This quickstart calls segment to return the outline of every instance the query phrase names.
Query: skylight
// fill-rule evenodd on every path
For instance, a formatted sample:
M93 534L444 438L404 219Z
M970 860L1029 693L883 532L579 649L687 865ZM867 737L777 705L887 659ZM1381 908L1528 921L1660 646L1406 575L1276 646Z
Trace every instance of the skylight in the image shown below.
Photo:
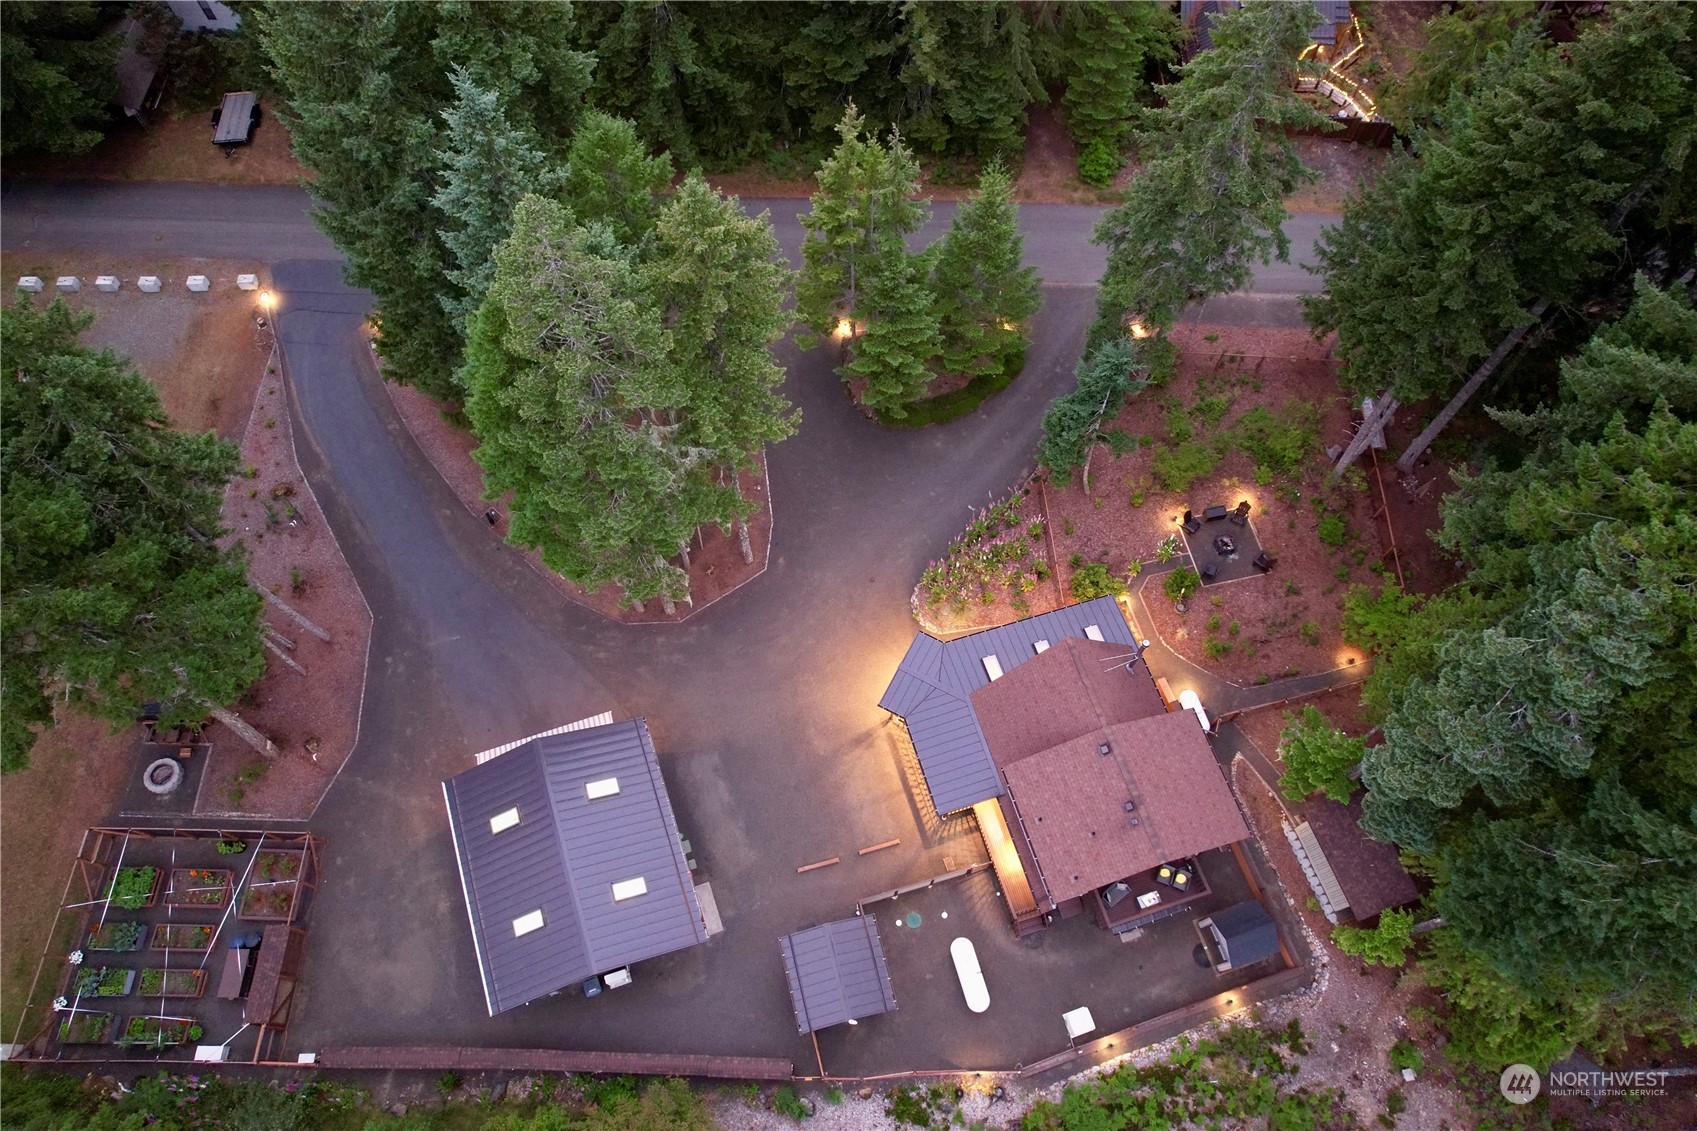
M646 883L644 878L640 877L612 883L612 897L615 902L635 897L646 893Z
M522 936L539 929L543 927L544 923L543 911L537 909L512 921L515 937Z
M994 681L1004 674L997 655L992 654L982 657L982 664L990 680Z
M521 823L519 809L513 807L499 813L490 818L490 828L492 834L498 834Z
M615 776L587 782L585 787L588 800L594 800L618 794L620 790L619 781Z

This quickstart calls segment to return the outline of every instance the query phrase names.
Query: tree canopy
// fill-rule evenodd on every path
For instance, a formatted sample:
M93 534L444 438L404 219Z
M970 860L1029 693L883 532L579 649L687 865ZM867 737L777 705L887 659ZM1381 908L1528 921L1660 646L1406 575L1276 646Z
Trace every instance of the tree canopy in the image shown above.
M1697 908L1683 894L1697 888L1697 583L1697 426L1688 407L1678 410L1645 375L1683 369L1685 405L1697 359L1697 317L1684 297L1641 285L1633 307L1563 366L1560 401L1533 412L1499 416L1532 445L1518 466L1457 475L1457 491L1445 500L1440 542L1470 566L1461 587L1425 601L1417 618L1391 608L1355 613L1356 626L1377 625L1393 661L1375 672L1386 740L1363 756L1365 829L1430 857L1438 877L1433 904L1455 936L1453 960L1441 969L1459 986L1507 982L1555 1010L1584 1006L1598 1018L1625 1010L1675 1026L1695 1024L1689 992L1697 973L1689 940L1697 926Z
M120 45L117 34L105 30L112 17L108 6L81 0L48 3L41 0L11 0L0 8L0 115L6 123L0 138L0 154L9 156L29 149L68 156L88 151L102 140L108 105L118 92L114 68Z
M1281 792L1290 801L1301 801L1317 791L1336 802L1347 803L1356 787L1349 774L1361 761L1364 749L1363 739L1351 737L1333 728L1318 709L1309 705L1298 715L1285 714L1286 724L1280 739L1280 755L1286 769L1278 784Z
M1018 229L1018 212L1011 198L1012 180L1001 166L993 165L981 176L977 192L959 206L950 228L930 259L930 285L941 338L940 364L949 372L975 376L1000 373L1015 360L1022 358L1030 340L1029 321L1042 304L1036 268L1022 266L1023 240Z
M1124 336L1106 342L1076 364L1074 389L1051 402L1042 421L1043 433L1037 452L1039 463L1056 475L1065 475L1085 464L1091 446L1099 440L1104 423L1115 418L1127 397L1141 391L1149 385L1148 364L1140 344Z
M158 701L165 725L201 720L209 707L230 704L264 671L259 594L248 586L242 555L218 549L221 490L236 466L236 452L212 434L190 435L171 430L155 390L123 358L79 345L78 336L91 320L56 301L40 310L22 300L0 313L0 350L6 358L6 376L0 383L5 537L0 556L3 573L3 758L7 770L25 765L35 725L51 721L53 698L62 697L115 724L131 722L143 701Z
M1123 334L1133 316L1161 335L1189 303L1246 285L1254 262L1288 258L1284 198L1312 174L1299 161L1285 129L1322 124L1325 119L1293 90L1299 58L1319 17L1310 3L1252 2L1219 16L1211 34L1214 46L1183 66L1181 82L1165 89L1166 107L1149 113L1137 139L1144 164L1128 188L1125 202L1108 213L1097 226L1095 242L1106 245L1108 260L1098 293L1098 318L1090 333L1092 344Z

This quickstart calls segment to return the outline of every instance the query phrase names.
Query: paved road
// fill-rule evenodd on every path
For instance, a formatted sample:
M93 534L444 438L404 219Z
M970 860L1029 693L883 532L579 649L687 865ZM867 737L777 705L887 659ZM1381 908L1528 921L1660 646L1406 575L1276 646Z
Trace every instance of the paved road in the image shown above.
M333 244L314 227L309 216L311 202L304 189L284 186L235 186L19 181L6 183L0 197L4 220L0 243L7 249L30 247L86 251L120 249L133 254L155 249L163 256L251 259L267 263L288 259L341 259ZM1020 210L1028 260L1050 286L1095 286L1105 265L1105 251L1088 240L1103 207L1070 205L1023 205ZM1258 266L1250 291L1261 296L1289 296L1316 290L1314 277L1302 270L1321 230L1335 221L1330 215L1297 214L1284 226L1292 244L1292 262ZM809 207L805 199L748 199L744 203L750 211L770 210L782 255L799 268L803 233L799 218ZM917 249L945 233L956 204L938 201L931 222L909 241Z
M812 1048L795 1035L774 943L780 934L851 912L855 900L978 856L976 835L937 824L914 789L893 730L874 704L913 632L906 598L925 560L958 532L970 508L1003 491L1029 467L1043 405L1066 387L1093 309L1092 209L1026 207L1029 252L1051 282L1022 378L978 412L945 428L898 432L867 423L844 398L828 351L777 350L790 375L784 391L805 413L800 435L770 453L776 518L772 564L766 575L680 626L617 627L563 600L452 497L393 414L359 329L371 298L340 283L340 261L304 215L305 197L296 190L30 184L3 193L4 244L267 261L285 301L277 321L296 409L301 459L375 614L372 663L360 745L312 823L329 834L325 880L315 906L311 968L290 1043L474 1043L789 1055L810 1064ZM636 984L590 1003L570 996L488 1020L484 1014L437 782L465 767L470 752L604 709L650 719L682 824L715 888L728 931L705 946L641 966ZM993 1015L976 1026L965 1013L900 1041L837 1054L860 1069L1011 1063L1053 1046L1052 1034ZM1031 993L1052 982L1054 999L1076 995L1080 967L1008 942L1001 977L1028 953ZM1099 1017L1120 1015L1119 947L1101 954ZM792 257L799 240L798 201L768 201ZM801 876L793 868L832 855L846 863ZM853 850L895 837L901 847L859 859ZM1265 276L1269 288L1292 285L1284 267Z

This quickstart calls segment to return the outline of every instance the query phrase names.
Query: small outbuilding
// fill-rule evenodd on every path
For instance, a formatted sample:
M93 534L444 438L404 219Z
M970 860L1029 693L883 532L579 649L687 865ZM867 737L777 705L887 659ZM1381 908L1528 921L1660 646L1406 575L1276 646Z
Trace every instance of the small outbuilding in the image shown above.
M780 943L787 981L800 1033L806 1034L837 1024L854 1021L896 1009L896 1004L875 920L870 914L819 925L781 938Z
M1279 941L1275 921L1259 901L1249 900L1228 907L1197 923L1198 930L1205 933L1220 957L1213 965L1217 973L1245 967L1279 953Z
M493 1015L616 970L706 941L707 930L647 725L641 718L538 735L488 755L487 759L442 784L488 1011Z

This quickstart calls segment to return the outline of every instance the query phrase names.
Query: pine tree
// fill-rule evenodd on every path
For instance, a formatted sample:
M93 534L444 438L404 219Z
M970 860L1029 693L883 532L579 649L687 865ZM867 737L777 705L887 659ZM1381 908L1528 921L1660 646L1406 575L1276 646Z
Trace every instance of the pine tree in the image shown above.
M1364 740L1351 737L1333 728L1317 708L1308 705L1299 716L1285 715L1286 724L1280 738L1280 757L1287 768L1278 783L1281 793L1290 801L1301 801L1318 790L1335 802L1347 804L1356 787L1349 774L1360 763L1364 750Z
M456 65L450 73L457 101L442 114L447 127L440 184L432 202L449 223L438 233L454 265L444 273L456 290L440 296L444 309L460 325L481 305L493 276L491 254L508 232L515 203L524 195L550 193L561 179L550 165L532 128L511 123L499 93L478 88L465 68Z
M209 708L231 703L264 672L260 595L248 586L240 552L218 550L220 493L236 466L236 452L213 435L172 432L155 390L122 358L81 346L76 339L92 318L73 314L60 300L39 311L23 300L0 313L0 351L6 358L6 377L0 384L0 506L7 522L0 562L6 581L0 616L3 693L0 760L8 771L26 765L34 725L51 721L53 700L62 696L116 725L131 722L139 702L158 701L165 725L201 720Z
M582 223L605 222L621 244L636 245L652 228L659 206L659 196L669 184L672 172L669 156L650 156L631 123L594 110L586 112L570 144L562 197Z
M1085 464L1091 447L1100 439L1102 426L1117 415L1126 398L1148 387L1148 365L1138 344L1122 336L1105 343L1079 362L1075 371L1075 390L1052 401L1042 420L1043 435L1038 448L1038 462L1059 477Z
M942 341L941 364L948 372L972 375L1001 374L1024 355L1030 339L1028 322L1042 304L1035 267L1022 267L1023 240L1018 231L1018 214L1011 198L1011 180L1003 168L993 164L981 177L976 195L961 204L945 237L930 260L932 293Z
M1136 318L1161 335L1189 303L1246 286L1254 261L1288 257L1288 241L1282 231L1285 197L1312 174L1299 161L1285 129L1322 123L1325 119L1293 90L1298 60L1319 17L1310 3L1252 3L1219 16L1212 34L1214 46L1184 66L1180 83L1166 88L1167 106L1148 115L1152 126L1141 139L1146 163L1128 189L1126 201L1099 222L1094 240L1107 246L1108 262L1098 293L1098 318L1090 333L1093 344L1124 333L1128 318Z
M898 420L906 416L906 406L920 397L932 379L928 361L938 353L941 343L931 293L921 275L920 264L898 246L862 261L862 302L856 313L864 317L864 329L851 342L852 360L838 371L848 380L864 383L858 400L864 409Z
M108 105L117 91L114 68L119 48L118 36L106 29L111 17L98 4L85 2L42 3L35 0L12 0L0 8L0 115L5 122L0 151L5 157L28 149L69 156L88 151L102 140Z
M645 298L655 306L671 335L667 366L683 384L685 404L679 413L678 445L709 451L709 460L731 476L766 444L793 435L800 416L777 391L786 376L770 352L790 323L782 308L789 276L777 254L777 245L768 214L748 218L735 199L721 196L693 171L659 213L652 257L641 269ZM733 517L727 514L711 520L723 523Z
M1097 142L1118 155L1132 127L1139 99L1149 90L1145 75L1149 62L1172 63L1184 30L1174 14L1163 6L1141 3L1111 3L1090 0L1058 6L1061 74L1066 84L1062 102L1070 135L1081 150Z
M905 253L904 236L921 228L929 214L929 201L916 200L919 168L896 134L887 145L865 134L864 121L851 102L838 126L839 145L817 174L819 189L812 195L810 212L801 219L807 233L803 245L804 265L797 281L797 317L812 333L799 339L803 349L814 345L818 337L835 331L842 322L866 321L873 313L863 297L869 264Z
M513 128L530 127L551 159L561 156L591 77L592 58L571 49L571 8L562 4L422 4L378 0L357 5L277 4L256 8L253 21L286 104L295 156L315 174L307 186L319 205L313 218L346 255L350 283L371 289L377 300L378 349L387 363L386 376L446 397L456 393L452 374L462 352L464 325L449 313L462 297L446 273L458 267L439 233L451 225L435 205L448 125L442 115L456 100L449 69L461 64L478 89L499 94Z
M899 72L906 91L903 121L905 134L917 145L939 152L948 151L1009 160L1019 152L1027 105L1045 96L1031 61L1031 47L1026 18L1020 6L1001 0L976 4L914 4L905 10L906 61Z

